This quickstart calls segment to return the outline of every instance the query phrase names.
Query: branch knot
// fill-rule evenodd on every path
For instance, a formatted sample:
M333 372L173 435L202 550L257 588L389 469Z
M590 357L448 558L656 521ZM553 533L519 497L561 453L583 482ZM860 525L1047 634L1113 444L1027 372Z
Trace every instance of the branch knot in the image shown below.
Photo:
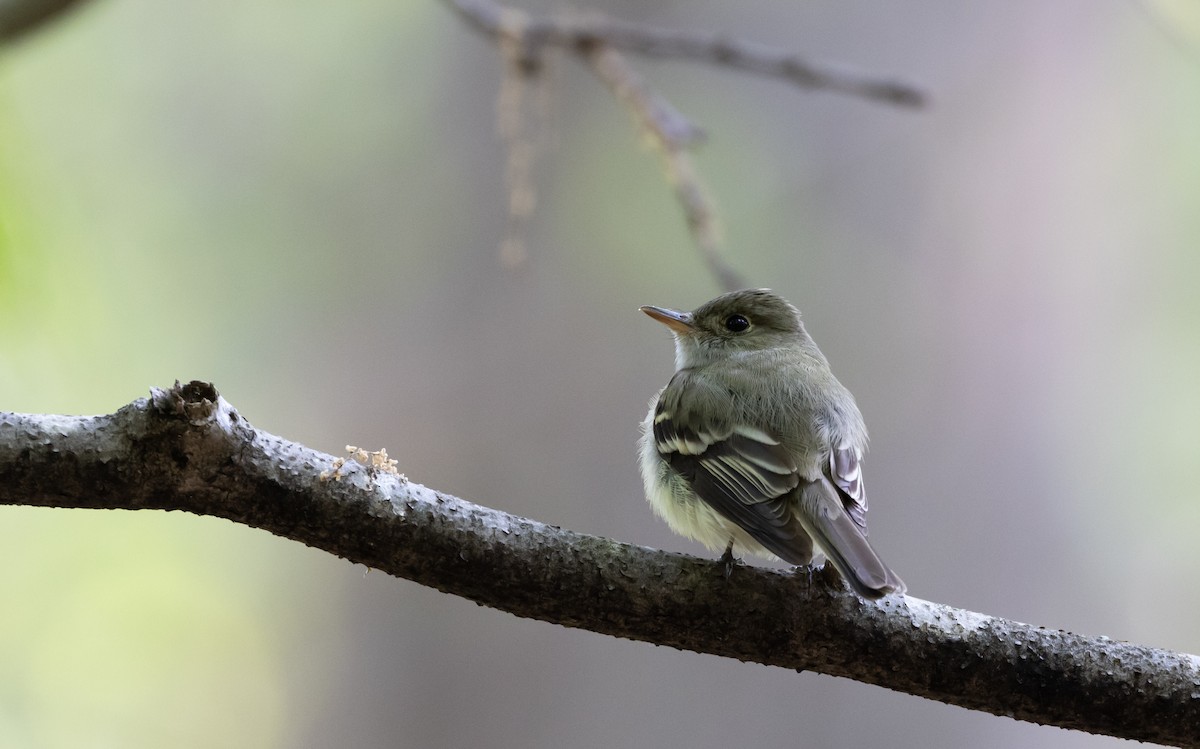
M213 417L220 395L212 383L196 380L183 384L178 381L170 389L152 388L150 401L153 409L163 415L185 418L195 426Z

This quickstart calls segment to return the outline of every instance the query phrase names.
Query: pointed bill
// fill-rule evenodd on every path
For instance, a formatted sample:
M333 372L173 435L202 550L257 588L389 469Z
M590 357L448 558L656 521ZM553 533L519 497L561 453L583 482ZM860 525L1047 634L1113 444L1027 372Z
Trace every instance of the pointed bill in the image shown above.
M656 320L668 326L674 333L688 333L694 331L692 312L685 312L649 305L638 308L644 313Z

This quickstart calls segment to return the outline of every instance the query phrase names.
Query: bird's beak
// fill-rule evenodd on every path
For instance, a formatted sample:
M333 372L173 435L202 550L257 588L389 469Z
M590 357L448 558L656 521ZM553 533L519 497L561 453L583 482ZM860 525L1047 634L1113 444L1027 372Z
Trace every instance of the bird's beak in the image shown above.
M685 334L694 332L693 317L690 312L682 312L660 307L647 305L639 308L643 313L668 326L675 333Z

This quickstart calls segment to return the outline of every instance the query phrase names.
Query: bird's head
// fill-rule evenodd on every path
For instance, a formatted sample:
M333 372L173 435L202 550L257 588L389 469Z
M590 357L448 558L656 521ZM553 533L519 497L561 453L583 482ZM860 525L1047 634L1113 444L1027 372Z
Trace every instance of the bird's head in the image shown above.
M751 289L727 293L704 304L690 313L654 306L642 306L641 311L670 328L676 339L678 368L699 366L714 360L738 354L804 344L809 340L800 319L798 310L788 302L766 289Z

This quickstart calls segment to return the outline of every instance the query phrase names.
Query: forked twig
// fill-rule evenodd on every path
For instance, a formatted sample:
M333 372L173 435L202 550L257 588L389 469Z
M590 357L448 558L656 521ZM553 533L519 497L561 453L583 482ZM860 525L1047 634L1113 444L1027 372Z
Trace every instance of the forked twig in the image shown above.
M501 130L509 151L507 175L510 226L501 257L523 256L523 244L512 228L524 226L536 201L531 179L532 145L520 125L520 95L526 81L541 73L547 48L567 50L581 58L627 108L661 156L667 180L673 188L701 257L721 287L729 291L746 285L721 253L721 240L715 204L699 176L687 150L703 140L703 132L645 83L620 52L712 63L762 75L777 77L805 88L832 91L906 107L922 106L926 97L914 86L807 61L791 53L716 35L673 31L599 18L539 17L486 0L444 0L476 29L494 38L505 56L507 72L501 98Z

